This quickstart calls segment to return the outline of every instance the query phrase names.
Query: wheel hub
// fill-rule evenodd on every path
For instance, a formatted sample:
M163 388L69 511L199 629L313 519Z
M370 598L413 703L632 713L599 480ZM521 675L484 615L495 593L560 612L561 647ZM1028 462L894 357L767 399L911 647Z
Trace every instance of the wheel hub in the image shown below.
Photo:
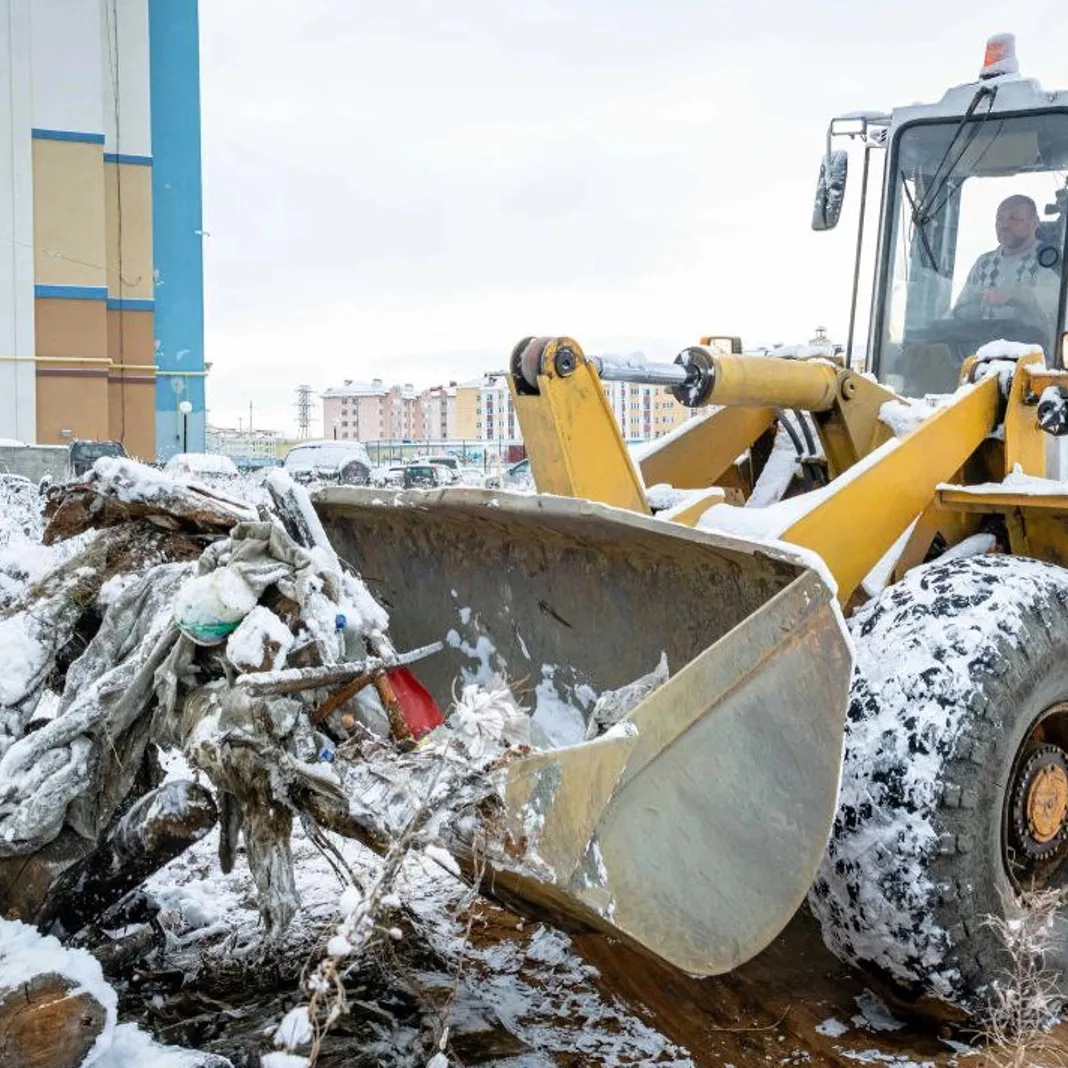
M1058 746L1045 744L1038 747L1029 755L1020 768L1017 776L1013 809L1015 836L1020 847L1033 858L1046 857L1057 850L1068 838L1068 754Z
M1068 807L1068 776L1060 766L1048 765L1039 770L1028 789L1027 809L1029 830L1036 841L1044 844L1052 841L1063 828Z

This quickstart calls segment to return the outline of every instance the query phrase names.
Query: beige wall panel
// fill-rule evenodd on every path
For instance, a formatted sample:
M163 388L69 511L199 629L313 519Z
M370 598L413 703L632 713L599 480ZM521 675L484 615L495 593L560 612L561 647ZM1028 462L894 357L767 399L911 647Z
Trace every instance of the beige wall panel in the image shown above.
M107 259L107 284L109 297L132 299L152 299L153 293L151 166L104 162ZM121 282L120 286L119 233L120 181L122 217L121 223L122 247Z
M36 284L94 286L106 286L105 253L104 169L102 144L36 139L32 144L35 277Z
M153 324L153 313L149 311L130 311L108 310L106 314L107 334L107 354L112 364L112 373L120 369L125 373L136 376L154 375L155 364Z
M129 455L150 462L155 457L155 377L150 373L142 373L124 378L114 371L108 383L109 439L122 441Z
M61 357L65 359L91 359L106 361L108 353L107 312L104 300L37 299L35 303L36 335L36 357ZM102 362L97 366L106 371L106 364Z
M38 442L42 444L65 444L70 438L107 439L109 432L108 380L106 370L67 368L51 365L39 365L37 373L37 414ZM64 430L69 431L69 437L62 434Z

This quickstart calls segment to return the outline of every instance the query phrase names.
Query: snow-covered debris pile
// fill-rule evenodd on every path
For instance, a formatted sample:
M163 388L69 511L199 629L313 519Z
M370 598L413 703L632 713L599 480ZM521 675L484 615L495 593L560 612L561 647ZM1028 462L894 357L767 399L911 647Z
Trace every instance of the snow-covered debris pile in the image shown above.
M48 568L52 555L40 545L43 528L42 506L43 502L36 485L21 476L0 473L0 570L0 611L13 601L29 583L40 577Z
M41 496L37 486L29 480L19 475L0 473L0 505L4 518L0 531L0 550L19 544L39 543L43 527L41 512Z
M266 480L273 507L262 516L127 460L100 460L86 480L52 492L47 534L58 539L102 526L87 547L32 588L0 618L0 897L5 913L71 935L94 921L161 864L210 830L218 810L221 867L231 869L242 837L268 932L284 929L298 907L289 841L295 816L360 839L383 853L408 829L416 812L434 808L433 826L421 827L421 842L433 845L449 817L497 789L484 772L509 744L529 744L529 720L505 688L464 690L450 729L430 695L405 679L406 665L441 648L440 644L399 656L388 639L388 614L332 550L305 492L279 471ZM155 753L160 749L181 749L192 768L208 776L215 796L192 783L163 785ZM417 752L409 752L415 738L439 728ZM88 905L70 905L71 886ZM390 796L392 782L406 801Z
M332 1026L341 976L378 940L397 937L379 916L395 897L391 884L403 860L413 852L478 881L481 857L501 825L502 769L530 746L531 719L501 678L462 688L448 720L408 667L444 649L444 640L399 653L389 640L389 614L330 545L306 492L278 471L264 481L270 504L256 509L126 460L104 459L84 479L49 492L45 540L78 547L0 612L0 913L94 949L116 974L125 974L153 948L157 905L138 891L156 871L218 827L218 869L229 874L243 848L264 928L274 943L300 908L292 847L294 827L320 848L338 855L324 830L358 840L386 859L374 881L352 886L344 915L322 939L328 954L307 992L316 1033ZM664 674L665 666L619 695L598 726L608 726ZM159 754L181 754L189 769L165 781Z
M0 607L0 906L8 916L44 924L58 922L73 885L93 868L94 851L115 849L113 820L121 806L153 787L152 713L157 706L155 673L172 643L171 600L221 518L220 510L208 510L207 531L197 528L194 514L181 499L175 510L182 520L167 522L168 493L154 471L129 462L103 461L87 482L55 490L49 503L52 517L65 516L65 524L50 524L51 540L65 543L41 550L52 566ZM133 513L119 526L119 510L141 481L153 485L154 513ZM206 831L199 802L186 829L193 839ZM100 911L131 888L112 882ZM171 825L150 807L143 812L154 828ZM81 511L67 506L76 499L87 505Z
M257 511L246 503L198 485L183 485L161 472L128 459L109 457L97 461L83 482L54 487L49 493L45 514L49 522L43 536L46 545L85 529L115 526L136 518L144 518L166 529L223 534L238 522L258 519Z

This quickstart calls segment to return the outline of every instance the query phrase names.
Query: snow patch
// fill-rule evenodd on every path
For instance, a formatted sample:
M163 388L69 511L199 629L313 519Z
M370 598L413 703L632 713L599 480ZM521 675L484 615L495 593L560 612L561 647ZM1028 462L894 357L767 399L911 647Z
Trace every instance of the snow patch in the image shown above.
M855 1026L873 1031L890 1032L900 1030L905 1026L904 1022L896 1018L884 1001L869 989L865 989L863 993L854 999L860 1011L852 1020Z
M585 720L581 712L566 701L557 690L555 679L557 669L555 665L543 665L541 680L535 688L536 706L531 721L532 733L535 743L541 748L557 748L575 744L583 740L586 728Z
M936 489L979 495L991 493L1000 493L1008 491L1018 495L1039 497L1068 495L1068 482L1049 479L1025 474L1020 464L1016 464L1011 472L1001 482L979 483L969 485L941 484Z
M814 1028L817 1033L826 1037L838 1038L844 1035L849 1031L849 1027L834 1017L829 1017Z
M313 1035L313 1030L307 1005L301 1005L292 1009L284 1016L274 1034L273 1041L275 1045L291 1050L311 1042Z
M109 1047L95 1059L86 1059L81 1068L129 1068L206 1068L209 1063L224 1064L221 1059L209 1059L203 1053L161 1045L133 1023L119 1024L113 1033Z
M919 399L900 398L885 402L881 405L878 415L879 421L889 427L896 438L903 438L932 416L940 408L952 400L953 394L946 395L932 395Z
M22 613L0 620L0 706L11 707L22 701L29 691L34 680L48 663L48 651L35 634L30 634L31 618Z
M311 1063L310 1058L286 1052L273 1051L262 1055L260 1059L261 1068L310 1068Z
M264 606L256 605L227 639L226 658L242 672L277 671L284 667L287 656L294 644L294 637L289 628L272 612Z

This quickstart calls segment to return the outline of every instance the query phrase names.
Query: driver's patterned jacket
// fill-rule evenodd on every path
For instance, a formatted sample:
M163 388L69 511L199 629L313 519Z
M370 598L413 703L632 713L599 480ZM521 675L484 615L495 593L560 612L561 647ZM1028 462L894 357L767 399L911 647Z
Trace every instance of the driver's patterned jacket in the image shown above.
M1011 294L1015 291L1020 295L1033 294L1043 314L1052 320L1055 315L1059 293L1059 277L1056 270L1042 265L1039 261L1040 245L1023 255L1016 257L1005 256L1000 248L981 254L970 271L959 299L958 304L981 298L983 290L1000 290ZM985 318L997 317L996 306L984 306L980 315Z

